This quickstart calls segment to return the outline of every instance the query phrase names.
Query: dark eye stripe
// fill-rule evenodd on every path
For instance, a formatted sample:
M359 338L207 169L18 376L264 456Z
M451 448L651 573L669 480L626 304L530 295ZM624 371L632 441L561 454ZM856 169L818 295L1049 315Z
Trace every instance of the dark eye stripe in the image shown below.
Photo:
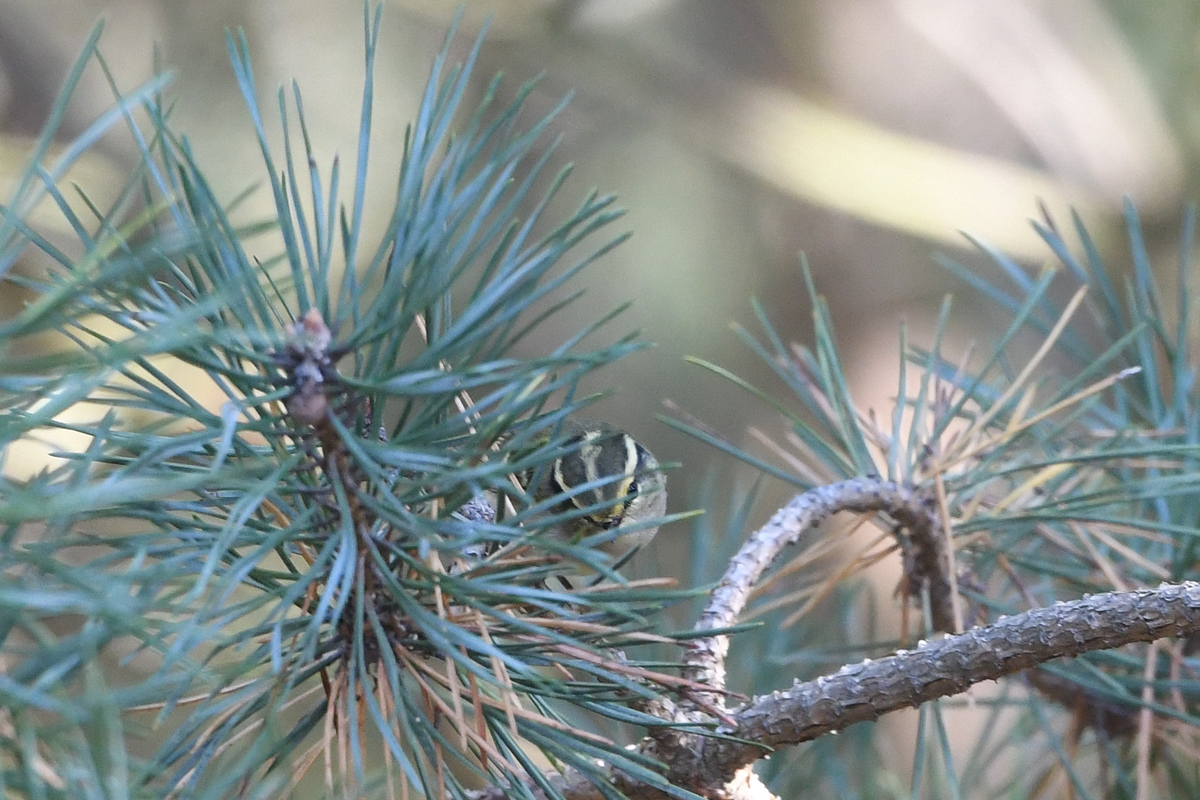
M636 442L633 442L633 445L636 450L637 458L637 463L636 465L638 470L645 470L651 468L647 461L653 461L653 457L646 449ZM658 462L654 462L656 466Z

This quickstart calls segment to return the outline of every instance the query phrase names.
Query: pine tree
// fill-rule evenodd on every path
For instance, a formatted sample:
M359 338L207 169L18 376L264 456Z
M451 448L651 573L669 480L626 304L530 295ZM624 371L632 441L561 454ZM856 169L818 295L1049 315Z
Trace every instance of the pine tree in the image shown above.
M367 15L361 135L353 174L316 163L298 86L278 95L283 150L273 152L244 38L230 35L229 50L261 153L275 218L247 224L214 190L168 119L165 76L123 94L63 151L51 150L57 125L86 65L104 63L93 33L0 221L0 279L29 302L0 326L0 437L9 464L23 448L61 441L45 471L0 477L0 795L7 797L292 797L311 784L324 797L843 797L1037 797L1063 786L1077 798L1200 795L1195 708L1200 589L1194 579L1200 422L1195 412L1194 315L1187 285L1195 215L1186 215L1174 305L1156 283L1133 207L1126 208L1133 279L1116 286L1078 218L1068 236L1048 217L1036 226L1057 264L1032 278L999 251L983 248L1013 286L993 286L961 265L950 268L1012 317L1007 333L979 360L945 353L946 301L932 345L914 346L900 330L895 408L877 416L852 399L817 279L802 265L815 325L812 349L784 342L761 310L762 333L741 335L791 392L773 397L718 365L702 364L779 412L790 429L768 464L682 412L669 422L794 487L797 496L758 530L747 530L711 585L627 580L594 546L547 536L556 504L525 491L568 450L562 422L591 404L579 380L645 344L613 332L619 309L599 316L549 353L517 358L513 346L576 300L571 281L621 241L613 197L589 194L564 221L547 218L567 175L547 176L554 113L526 127L520 116L531 86L503 105L496 78L477 108L466 108L468 80L480 44L456 67L442 49L406 141L390 224L377 242L362 227L380 10ZM137 141L141 161L111 205L70 197L61 177L114 127ZM923 637L862 630L870 596L856 576L865 565L892 555L904 563L897 599ZM878 726L850 726L910 706L921 706L911 791L884 766ZM1005 678L965 762L955 760L942 709L971 685ZM829 597L844 612L842 641L817 640L807 612ZM832 556L850 529L872 524L883 533L862 551ZM187 365L225 398L214 408L167 366ZM45 235L33 218L49 205L68 222L70 237ZM573 565L598 572L591 585L563 586L553 578ZM752 495L732 513L727 529L745 531ZM663 610L695 608L697 616L677 630ZM1024 355L1018 341L1031 332L1039 345Z

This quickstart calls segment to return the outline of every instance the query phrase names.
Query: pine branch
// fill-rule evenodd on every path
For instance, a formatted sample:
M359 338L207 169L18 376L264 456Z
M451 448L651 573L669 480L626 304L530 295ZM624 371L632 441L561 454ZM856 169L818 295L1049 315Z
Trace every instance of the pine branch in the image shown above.
M1200 628L1200 583L1190 582L1179 584L1164 584L1156 588L1102 594L1026 612L934 642L922 642L915 651L901 651L888 658L848 666L832 675L800 684L783 693L757 698L733 713L737 722L736 735L757 743L758 747L747 747L714 739L708 742L705 759L714 758L728 770L759 757L765 748L800 743L864 720L876 719L885 713L961 693L972 685L1010 675L1049 661L1127 645L1195 634Z
M697 632L721 630L737 623L755 585L785 549L838 511L881 512L892 518L916 540L922 543L919 549L932 555L911 559L915 563L932 565L914 580L931 584L936 620L947 624L949 601L948 562L943 555L941 525L932 501L911 488L873 478L860 478L820 487L799 495L776 513L768 523L751 536L731 561L728 569L715 590L696 627ZM725 660L729 644L728 634L694 639L685 660L687 678L719 689L725 689Z
M235 226L186 146L167 126L160 79L117 101L53 169L46 166L49 128L10 205L0 208L0 279L38 295L17 318L0 324L0 356L22 352L29 336L54 331L78 352L0 360L0 444L40 439L46 432L82 434L89 443L27 479L0 478L1 553L0 781L30 796L105 784L111 771L147 797L287 792L324 756L328 792L360 790L383 778L426 796L464 796L467 777L494 786L482 796L769 798L753 768L766 753L1054 660L1200 632L1197 572L1200 454L1185 263L1181 268L1178 327L1169 330L1135 213L1127 211L1135 274L1122 301L1080 224L1086 262L1077 261L1051 222L1038 230L1080 285L1056 308L1050 271L1033 281L1011 260L981 245L1021 289L1015 297L973 278L1014 320L977 371L942 357L947 303L930 351L903 351L890 431L853 402L827 308L803 266L815 322L813 350L784 342L763 316L765 342L741 335L796 396L782 401L709 364L781 413L790 430L771 445L786 468L719 446L803 491L743 543L687 636L662 631L658 611L691 595L649 580L561 592L546 583L565 562L593 563L591 545L545 535L546 507L519 479L558 463L563 418L586 405L580 380L642 345L628 336L591 350L582 343L614 314L533 359L512 355L524 336L571 301L555 299L563 285L623 238L592 239L619 216L610 198L590 194L565 221L544 220L562 176L537 195L554 145L539 145L550 118L520 129L526 85L505 108L492 108L497 82L459 130L477 43L460 69L438 57L408 141L390 225L377 242L363 234L378 9L365 20L367 77L352 201L338 198L339 166L322 182L296 88L299 138L285 125L282 161L273 156L244 37L229 40L276 206L280 253L247 253L262 226ZM924 631L959 631L966 601L980 626L727 707L730 637L785 552L844 510L882 524L902 552L905 600L921 600ZM1150 764L1151 720L1172 716L1190 742L1200 670L1183 640L1165 657L1116 652L1045 670L1094 669L1111 694L1045 675L1032 680L1042 707L1086 699L1132 713L1103 734L1139 738L1141 764ZM124 120L141 159L119 201L85 225L53 182L105 129ZM31 228L26 217L49 196L79 239L73 256ZM198 368L226 394L215 412L174 379L166 364ZM134 648L144 675L107 688L104 657ZM148 712L170 730L135 760L123 748ZM579 713L647 731L635 747L581 726ZM32 279L12 267L31 244L53 260L49 277ZM1011 365L1007 346L1030 327L1042 344L1023 365ZM860 554L818 587L830 591L884 550ZM1154 681L1166 674L1174 705L1155 718ZM1076 368L1057 384L1044 375L1052 353ZM652 659L633 649L683 642L686 651ZM561 771L548 777L527 756L532 745ZM807 643L777 661L797 676ZM904 378L910 361L923 369L915 395ZM101 742L115 763L94 763ZM1123 590L1169 577L1158 589Z
M961 693L973 685L1011 675L1043 663L1130 644L1200 633L1200 583L1189 582L1127 592L1112 592L1018 614L984 626L881 659L847 666L831 675L795 685L789 690L758 697L731 712L735 725L716 729L716 735L658 736L643 742L640 750L667 765L664 776L672 786L706 797L757 799L771 796L762 786L746 780L747 768L779 747L798 744L895 711ZM611 784L632 800L666 797L661 788L613 772ZM592 800L601 796L591 781L568 775L559 786L567 800ZM499 790L480 795L499 799Z

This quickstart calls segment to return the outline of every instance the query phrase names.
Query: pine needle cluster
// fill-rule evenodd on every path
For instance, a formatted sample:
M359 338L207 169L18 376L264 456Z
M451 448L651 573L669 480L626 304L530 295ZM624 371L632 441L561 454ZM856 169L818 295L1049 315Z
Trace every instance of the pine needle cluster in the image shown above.
M591 194L564 220L547 219L567 169L538 194L555 149L542 141L556 112L526 127L519 118L532 84L501 105L497 78L474 110L463 108L479 41L459 67L448 64L449 40L433 67L419 115L408 131L389 224L380 240L367 241L363 228L379 12L367 16L361 135L348 183L337 160L325 175L314 157L299 86L278 95L283 150L273 151L244 38L229 36L230 55L260 148L275 218L255 225L237 222L239 201L217 199L187 142L171 130L161 77L116 100L64 153L49 157L55 124L48 125L0 228L1 275L33 300L0 330L4 349L2 442L6 446L70 436L80 447L54 451L36 476L3 483L3 709L0 721L0 795L81 796L102 785L122 796L256 797L286 794L323 774L332 791L462 797L467 785L506 784L527 797L550 765L596 773L601 762L650 777L649 762L568 720L562 709L629 722L655 722L636 707L683 685L679 676L640 662L654 614L680 597L677 589L625 583L586 546L540 535L554 519L513 477L545 470L564 450L561 420L593 400L578 393L579 378L643 346L631 337L604 338L616 311L535 358L513 355L529 332L576 300L561 289L623 237L607 232L620 214L610 197ZM58 179L89 146L113 127L122 127L140 149L140 162L111 208L63 197ZM592 566L618 582L601 591L556 591L547 580L566 564ZM54 241L27 223L32 208L48 203L69 221L70 241ZM104 67L96 30L71 74L58 114L89 63ZM190 368L224 399L216 407L176 374ZM499 512L475 519L459 511L478 497L494 497ZM48 334L61 344L53 356L25 345ZM24 266L31 248L48 258L45 273Z

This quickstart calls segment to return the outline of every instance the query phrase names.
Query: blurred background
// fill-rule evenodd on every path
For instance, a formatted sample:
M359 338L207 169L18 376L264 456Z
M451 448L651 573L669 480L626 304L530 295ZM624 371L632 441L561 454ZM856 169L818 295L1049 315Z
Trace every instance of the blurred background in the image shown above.
M962 230L1036 269L1049 254L1027 222L1043 203L1065 228L1069 208L1078 210L1116 270L1125 265L1121 198L1135 200L1153 253L1166 269L1176 263L1180 208L1196 194L1200 146L1200 3L1157 4L1153 12L1129 0L1015 0L990 5L937 0L496 0L469 3L454 53L462 56L488 15L492 24L476 75L477 90L503 70L507 98L526 80L543 75L530 107L544 114L570 91L575 99L554 126L564 139L555 161L576 169L558 201L572 208L591 187L616 194L629 213L618 226L634 237L585 274L586 300L528 344L529 353L544 350L628 299L634 304L609 333L637 330L657 345L611 368L588 388L613 391L595 414L627 427L662 459L686 465L671 477L672 510L712 505L708 521L663 532L639 570L685 577L690 555L724 552L746 533L723 526L731 486L745 486L751 476L655 419L670 400L739 444L755 448L748 425L776 438L784 429L777 416L683 359L692 355L716 362L779 394L771 375L730 332L730 322L758 331L750 301L757 297L785 340L808 341L812 318L798 265L803 251L830 305L855 393L862 405L889 415L898 365L898 323L906 318L914 342L926 341L945 293L957 292L950 328L956 341L987 340L1005 319L934 262L938 252L976 266L997 282ZM335 153L353 163L364 62L360 0L314 3L291 0L0 0L0 195L6 196L77 52L97 18L107 19L101 46L119 86L129 90L152 75L157 61L176 72L174 125L187 134L219 195L230 198L263 177L261 158L225 52L225 29L246 30L264 109L273 110L275 90L295 78L325 176ZM457 4L438 0L392 0L385 5L376 76L375 132L368 203L381 225L389 211L404 133ZM104 141L76 179L95 198L116 187L134 152L128 141ZM92 68L68 113L65 136L77 132L111 101L102 73ZM766 483L747 523L760 524L790 492ZM269 214L269 192L259 191L249 211Z

